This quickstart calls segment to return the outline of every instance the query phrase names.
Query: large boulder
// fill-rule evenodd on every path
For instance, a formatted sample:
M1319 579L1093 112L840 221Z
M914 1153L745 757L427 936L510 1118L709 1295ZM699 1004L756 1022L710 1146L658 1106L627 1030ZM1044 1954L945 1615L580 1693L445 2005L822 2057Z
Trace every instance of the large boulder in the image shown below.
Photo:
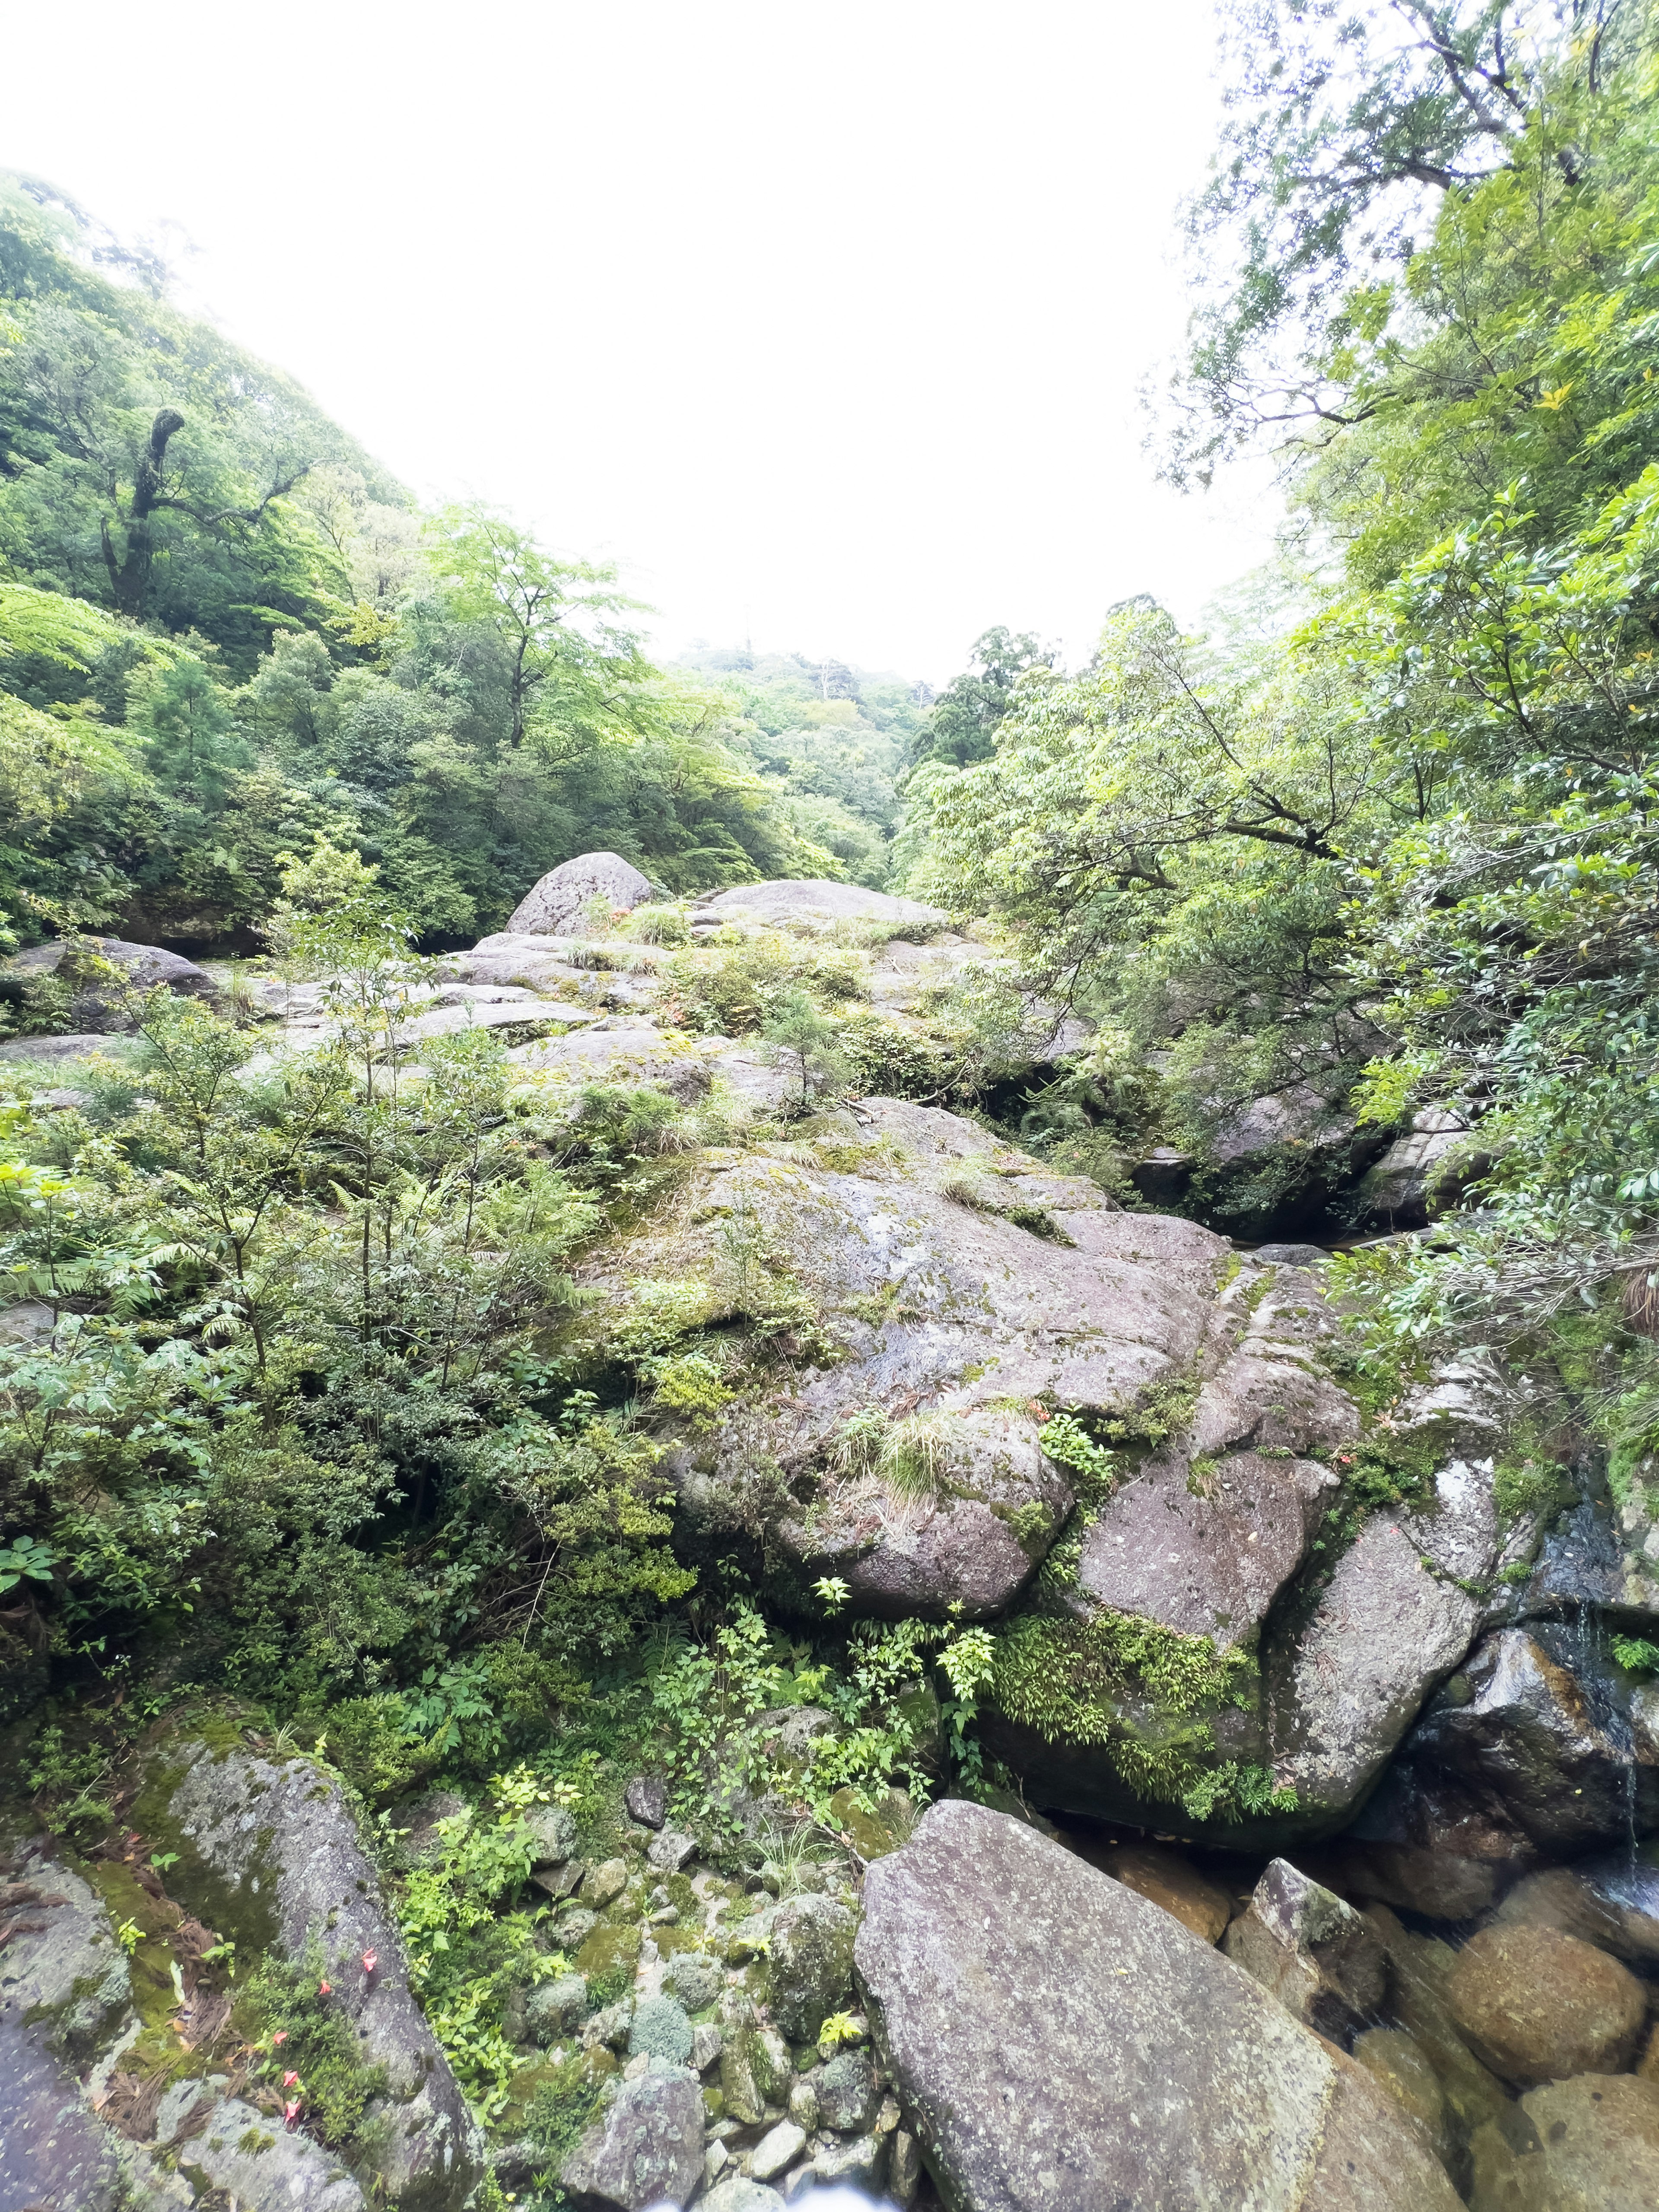
M483 2167L479 2135L447 2059L410 1992L401 1939L337 1781L303 1759L258 1759L231 1742L183 1735L164 1737L148 1754L144 1782L131 1817L148 1848L179 1854L168 1879L173 1893L246 1955L273 1946L296 1962L317 1956L342 2012L353 2023L364 2063L385 2067L389 2087L378 2173L385 2192L404 2212L453 2212L477 2184Z
M653 2069L624 2085L567 2159L559 2174L560 2186L580 2212L643 2212L647 2206L686 2205L703 2176L703 2112L702 2094L695 2076L682 2068Z
M1451 2012L1469 2045L1481 2060L1504 2079L1525 2086L1583 2073L1619 2073L1632 2061L1645 2018L1645 1986L1622 1965L1595 1947L1549 1926L1510 1924L1482 1929L1460 1952L1446 1991Z
M133 1030L141 1017L143 998L160 988L179 996L217 1001L220 988L212 975L197 964L162 948L104 936L51 942L18 953L0 967L0 996L20 996L30 982L54 976L70 988L69 1017L77 1032L111 1033Z
M1413 1117L1410 1132L1395 1139L1361 1178L1355 1195L1366 1219L1395 1229L1420 1227L1428 1222L1433 1194L1452 1167L1448 1157L1468 1132L1465 1120L1441 1108L1420 1109Z
M945 927L947 917L939 910L909 899L849 884L822 879L781 879L732 887L699 899L693 910L691 924L744 921L823 930L839 921L859 921L890 925L894 929L936 930Z
M1486 2124L1474 2137L1471 2202L1474 2212L1649 2212L1659 2200L1659 2087L1634 2078L1591 2075L1545 2084L1522 2097L1518 2106Z
M558 935L578 930L602 901L605 923L617 910L629 910L653 896L651 881L619 855L608 851L579 855L543 875L514 909L501 933Z
M870 1869L856 1961L882 2052L952 2212L1065 2212L1079 2206L1247 2205L1266 2212L1452 2212L1459 2199L1416 2129L1368 2073L1290 2018L1249 1978L1166 1914L1020 1823L964 1802L945 1801L928 1811L908 1845Z
M1561 1631L1504 1629L1489 1637L1433 1698L1402 1751L1408 1765L1462 1783L1499 1809L1501 1817L1533 1844L1553 1856L1570 1854L1628 1833L1632 1820L1639 1831L1659 1825L1659 1745L1643 1741L1548 1646L1564 1643Z

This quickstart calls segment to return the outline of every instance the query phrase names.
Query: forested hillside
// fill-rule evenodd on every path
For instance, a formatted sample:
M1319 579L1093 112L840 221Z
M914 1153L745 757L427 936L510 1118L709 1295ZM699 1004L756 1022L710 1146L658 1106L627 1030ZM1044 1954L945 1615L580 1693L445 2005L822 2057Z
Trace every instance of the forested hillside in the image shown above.
M595 846L622 851L674 893L781 873L881 878L895 813L890 769L916 715L909 686L877 680L861 709L853 673L769 663L757 670L653 668L614 569L556 556L502 517L477 507L422 516L413 499L291 382L168 306L162 270L121 248L50 187L13 178L0 191L0 767L9 821L0 852L0 924L28 941L57 930L118 927L130 938L251 950L277 892L277 855L325 836L374 866L422 938L453 942L495 926L544 869Z
M548 550L483 506L425 514L301 392L168 305L162 272L27 179L0 212L0 1926L33 2203L441 2212L769 2212L849 2183L910 2212L1281 2206L1288 2212L1646 2212L1659 2193L1659 48L1648 3L1226 0L1222 143L1187 219L1194 316L1151 430L1199 532L1206 485L1242 454L1272 457L1285 496L1278 557L1190 629L1147 596L1109 608L1087 662L994 627L941 691L832 660L702 647L657 668L617 574Z

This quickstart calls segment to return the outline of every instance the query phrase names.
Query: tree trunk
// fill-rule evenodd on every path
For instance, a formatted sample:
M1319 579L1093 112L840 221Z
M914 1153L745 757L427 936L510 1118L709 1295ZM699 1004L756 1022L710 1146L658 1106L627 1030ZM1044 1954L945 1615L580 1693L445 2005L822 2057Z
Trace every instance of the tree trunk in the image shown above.
M118 612L141 620L148 597L153 556L152 514L161 499L167 449L170 438L184 426L185 417L169 408L158 412L146 447L138 461L125 528L125 556L118 560L108 518L100 520L102 550Z

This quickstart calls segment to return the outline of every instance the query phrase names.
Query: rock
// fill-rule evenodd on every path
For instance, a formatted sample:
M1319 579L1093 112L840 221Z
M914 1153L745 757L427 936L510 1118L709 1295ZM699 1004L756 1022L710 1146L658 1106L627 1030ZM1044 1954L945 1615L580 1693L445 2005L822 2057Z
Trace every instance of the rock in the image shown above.
M703 2114L701 2092L694 2078L683 2071L652 2071L623 2085L614 2100L584 2136L559 2172L560 2185L580 2212L641 2212L661 2203L685 2206L702 2180L703 2166Z
M566 1908L558 1916L556 1927L559 1947L568 1951L580 1950L588 1938L600 1924L599 1915L588 1908L579 1905L573 1907L567 1903Z
M453 1791L435 1788L392 1806L383 1816L386 1826L397 1838L395 1861L401 1869L427 1866L434 1862L443 1850L443 1839L439 1832L438 1822L467 1812L466 1802Z
M1419 1546L1395 1519L1375 1514L1340 1558L1305 1626L1286 1644L1263 1656L1268 1697L1279 1721L1270 1747L1275 1772L1328 1832L1363 1800L1434 1686L1466 1655L1480 1621L1480 1601L1466 1589L1425 1570Z
M763 2184L738 2174L721 2179L708 2193L698 2200L698 2212L781 2212L786 2200L778 2191Z
M1449 1943L1407 1930L1387 1906L1371 1905L1362 1916L1378 1936L1389 1963L1390 2009L1429 2060L1443 2088L1455 2137L1462 2144L1486 2120L1509 2110L1510 2096L1498 2079L1471 2053L1455 2020L1447 1993L1460 1955Z
M597 852L579 856L544 874L513 911L501 934L562 934L580 929L594 902L604 901L605 924L617 908L629 910L653 896L653 885L641 872L613 852Z
M664 1874L678 1873L696 1856L697 1845L694 1837L676 1830L665 1828L653 1838L647 1850L647 1863L655 1871Z
M179 2172L198 2197L215 2192L222 2202L246 2208L246 2212L361 2212L365 2202L357 2183L342 2171L338 2160L309 2137L285 2130L278 2121L238 2098L219 2101L207 2126L178 2149Z
M604 2048L618 2052L628 2047L635 2002L630 1995L592 2013L580 2025L580 2038L585 2049Z
M49 1065L88 1060L98 1056L119 1060L131 1055L132 1043L103 1031L0 1039L0 1060L33 1061Z
M537 1868L530 1876L531 1881L555 1901L572 1898L580 1888L587 1870L582 1861L574 1858Z
M665 1778L659 1774L639 1774L630 1778L624 1790L624 1805L630 1817L652 1830L659 1830L664 1826L666 1816L666 1784Z
M692 2050L690 2062L692 2070L700 2075L706 2073L720 2056L723 2044L722 2033L718 2027L707 2023L694 2025Z
M872 2060L868 2051L854 2050L843 2052L814 2072L812 2085L818 2103L820 2125L840 2132L856 2133L870 2128L880 2103Z
M386 2067L395 2116L376 2166L386 2193L406 2212L448 2212L465 2200L483 2172L482 2141L447 2062L410 1992L402 1942L337 1782L301 1758L275 1762L185 1736L173 1736L150 1752L131 1819L149 1847L177 1850L181 1856L167 1877L172 1894L249 1954L273 1942L293 1960L318 1945L343 2014L353 2023L364 2063ZM378 1961L372 1973L361 1962L371 1950Z
M1492 1924L1503 1926L1548 1927L1620 1956L1639 1958L1643 1954L1626 1946L1620 1916L1577 1869L1551 1868L1525 1875L1505 1897L1492 1917Z
M22 1890L21 1908L4 1915L13 1930L0 1959L0 2024L27 2027L26 2039L78 2066L111 2041L128 2018L134 2000L131 1972L102 1900L88 1884L44 1844L36 1843L21 1853L14 1878Z
M525 2003L527 2030L537 2042L546 2045L574 2031L586 2012L588 1984L580 1974L566 1974L537 1985L529 1994Z
M533 1839L532 1869L569 1862L575 1853L577 1836L574 1816L564 1807L556 1804L532 1805L521 1816Z
M1257 1264L1304 1268L1319 1267L1328 1263L1333 1255L1325 1248L1316 1244L1288 1243L1270 1243L1258 1245L1250 1256Z
M626 1859L617 1857L590 1867L581 1884L579 1893L581 1902L595 1911L602 1911L620 1896L627 1886L629 1870Z
M1258 1883L1249 1908L1225 1932L1224 1953L1273 1994L1291 2015L1334 2040L1343 2041L1381 2009L1387 1986L1386 1959L1377 1936L1352 1907L1283 1858L1272 1861Z
M57 1316L54 1308L40 1301L27 1301L11 1305L0 1311L0 1341L32 1346L44 1341L51 1336L56 1325Z
M1171 1915L1206 1943L1218 1942L1227 1926L1232 1908L1228 1893L1199 1873L1182 1854L1158 1844L1104 1847L1070 1843L1083 1858Z
M1114 1611L1147 1617L1185 1634L1209 1636L1221 1650L1255 1636L1276 1597L1301 1564L1338 1480L1321 1462L1297 1456L1267 1457L1246 1449L1206 1459L1195 1474L1189 1449L1155 1455L1105 1504L1085 1539L1078 1579L1090 1595Z
M859 885L822 879L784 879L737 886L698 899L690 918L694 931L700 921L744 921L776 927L793 925L821 931L841 921L869 921L925 930L945 927L948 917L938 909L903 897L872 890Z
M1474 1936L1460 1954L1448 1984L1447 1999L1454 2018L1477 2057L1504 2079L1524 2086L1578 2074L1620 2072L1632 2058L1646 2013L1645 1988L1626 1967L1595 1948L1546 1925L1491 1927Z
M693 1951L676 1952L664 1970L663 1987L678 1998L689 2014L702 2011L715 2002L725 1983L719 1964L707 1954Z
M1553 1854L1569 1853L1628 1832L1632 1789L1650 1796L1656 1778L1650 1766L1645 1778L1633 1769L1631 1743L1598 1719L1574 1674L1552 1657L1539 1633L1506 1628L1489 1637L1431 1701L1403 1753L1409 1760L1463 1780L1497 1803L1531 1842Z
M217 982L206 970L165 949L102 936L70 943L62 940L25 950L0 966L0 986L56 975L73 988L68 1013L84 1035L134 1030L142 1018L142 998L161 988L178 995L216 1001L220 996Z
M773 2091L787 2089L793 2070L787 2048L775 2032L762 2029L751 2000L739 1990L730 1990L722 1999L720 2008L720 2084L726 2113L745 2125L759 2125L768 2104L782 2101Z
M1444 2093L1429 2056L1406 2030L1376 2027L1357 2035L1352 2046L1352 2057L1373 2075L1419 2126L1427 2143L1443 2165L1449 2165L1455 2150Z
M781 1500L772 1523L775 1542L806 1573L845 1578L859 1609L890 1617L995 1614L1022 1590L1072 1506L1073 1491L1063 1467L1043 1453L1030 1403L1043 1392L1082 1408L1127 1408L1153 1383L1185 1370L1199 1346L1227 1248L1205 1231L1111 1211L1095 1186L1054 1176L956 1116L896 1101L865 1100L860 1111L894 1149L869 1154L868 1171L852 1176L756 1154L692 1167L677 1229L651 1231L649 1255L624 1241L607 1249L585 1279L624 1302L641 1275L731 1283L723 1237L739 1209L781 1266L810 1288L825 1328L854 1353L781 1397L744 1409L676 1462L687 1516L718 1529L763 1458L810 1473L816 1487L809 1513ZM898 1480L842 1447L846 1423L874 1409L896 1420L925 1408L915 1449L925 1454L922 1480ZM964 1158L998 1186L998 1201L1051 1223L1064 1243L925 1185ZM1305 1378L1287 1366L1288 1387L1300 1395Z
M869 1811L851 1787L844 1787L832 1793L828 1804L836 1831L866 1863L901 1847L914 1829L916 1808L906 1792L891 1789L878 1802L875 1812Z
M888 2194L902 2212L912 2203L921 2178L921 2148L914 2134L901 2128L891 2138L887 2179Z
M1295 2022L1246 1975L1155 1906L1018 1822L964 1802L944 1801L928 1810L907 1848L870 1868L855 1956L884 2061L949 2203L1015 2212L1058 2212L1069 2206L1248 2204L1322 2212L1453 2212L1456 2193L1412 2125L1366 2072Z
M773 2015L786 2035L795 2042L815 2042L824 2018L842 2008L851 1990L855 1918L848 1908L821 1895L798 1895L781 1904L771 1922L769 2000Z
M1328 1100L1311 1085L1296 1084L1251 1101L1220 1121L1211 1139L1205 1164L1209 1205L1237 1224L1237 1233L1261 1237L1289 1232L1321 1217L1337 1191L1382 1151L1387 1139L1382 1133L1360 1128L1340 1099ZM1262 1196L1263 1168L1273 1170L1266 1180L1271 1194Z
M810 2075L796 2080L790 2090L787 2109L789 2117L808 2135L816 2132L820 2124L820 2112L816 2091Z
M1474 2140L1474 2178L1470 2202L1474 2212L1648 2212L1659 2200L1659 2088L1638 2080L1593 2074L1534 2088L1510 2112L1482 2127Z
M1432 1919L1456 1921L1476 1917L1491 1905L1496 1886L1493 1868L1487 1863L1403 1844L1360 1842L1344 1845L1336 1857L1343 1887L1351 1896L1403 1908Z
M765 2183L773 2180L793 2164L805 2146L805 2131L789 2120L783 2120L769 2130L748 2157L750 2174L756 2179Z
M1447 1156L1468 1133L1467 1122L1443 1109L1425 1109L1414 1115L1411 1133L1395 1140L1360 1180L1355 1194L1362 1219L1395 1228L1419 1228L1429 1220L1435 1193L1449 1165Z
M828 2191L872 2191L879 2189L887 2149L887 2137L866 2134L850 2140L824 2143L816 2149L809 2168L814 2185ZM837 2196L824 2209L824 2212L840 2212L849 2204L848 2197ZM854 2197L850 2202L862 2212L862 2201Z
M1659 1960L1659 1845L1650 1841L1634 1850L1622 1850L1579 1863L1571 1871L1590 1893L1612 1931L1600 1940L1618 1955L1631 1960Z
M691 2059L695 2036L684 2006L670 1996L659 1996L641 1998L635 2005L627 2046L631 2055L644 2053L674 2065L684 2066Z
M1161 1145L1152 1147L1129 1169L1130 1180L1140 1199L1153 1206L1178 1205L1191 1182L1194 1163L1192 1154L1174 1146Z

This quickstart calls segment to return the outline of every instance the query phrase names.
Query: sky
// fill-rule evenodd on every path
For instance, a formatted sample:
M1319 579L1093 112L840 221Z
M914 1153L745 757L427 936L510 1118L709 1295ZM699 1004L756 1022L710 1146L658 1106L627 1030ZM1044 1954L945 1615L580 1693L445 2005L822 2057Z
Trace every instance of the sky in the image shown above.
M1138 388L1168 367L1184 325L1176 207L1204 178L1218 118L1212 0L1028 0L1019 8L929 0L501 0L489 10L303 0L262 10L175 0L164 15L87 0L72 12L9 10L0 164L44 175L127 234L180 226L187 301L295 376L423 499L484 498L532 525L561 552L617 561L667 653L696 641L829 656L943 684L990 624L1033 630L1081 659L1109 604L1149 590L1190 623L1212 592L1267 556L1276 507L1265 476L1186 497L1157 483Z

